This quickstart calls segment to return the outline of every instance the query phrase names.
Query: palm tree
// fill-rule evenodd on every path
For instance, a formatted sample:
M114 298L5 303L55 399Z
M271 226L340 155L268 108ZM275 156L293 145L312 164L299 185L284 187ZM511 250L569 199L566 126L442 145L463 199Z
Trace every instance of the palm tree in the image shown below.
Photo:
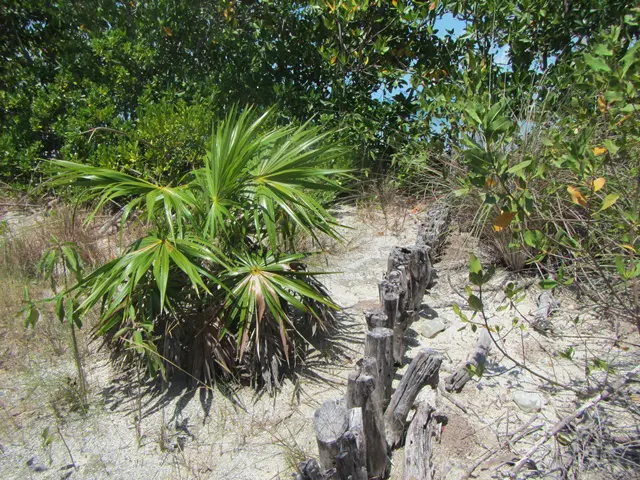
M64 161L55 161L54 183L84 187L83 200L97 200L96 212L109 203L124 204L122 223L143 217L148 227L147 234L127 247L122 255L101 266L70 289L81 298L78 309L83 314L100 305L96 334L104 337L126 358L144 357L150 375L182 370L201 381L212 382L220 375L239 378L250 372L253 382L271 384L278 381L278 364L294 362L304 322L312 321L324 329L330 311L336 308L312 272L306 271L303 253L295 251L295 237L300 231L316 239L320 233L336 237L336 220L317 199L314 191L338 191L345 171L326 167L341 150L327 142L328 135L309 125L266 128L270 112L258 117L250 108L240 114L234 109L214 129L201 169L188 172L176 185L162 185L118 171Z

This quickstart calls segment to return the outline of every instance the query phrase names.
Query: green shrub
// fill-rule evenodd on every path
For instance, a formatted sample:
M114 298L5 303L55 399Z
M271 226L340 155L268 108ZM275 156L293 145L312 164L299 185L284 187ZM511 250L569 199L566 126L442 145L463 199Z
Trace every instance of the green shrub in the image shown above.
M233 110L213 131L206 154L178 183L162 184L109 169L64 161L53 162L60 174L53 178L58 185L72 185L84 187L87 199L97 199L97 209L114 202L123 206L123 221L145 221L149 227L147 234L130 245L122 255L97 268L71 289L79 296L78 313L83 315L99 305L101 315L95 330L129 359L144 358L150 373L182 370L200 381L213 382L217 375L237 377L250 372L255 383L278 384L278 364L294 364L306 323L316 323L322 329L335 307L313 275L304 269L304 255L294 250L297 231L335 236L336 221L314 197L313 191L338 191L343 171L324 167L340 150L324 140L328 137L312 126L266 128L269 113L256 118L250 109L239 115Z
M548 115L517 122L505 101L486 106L480 102L470 102L465 109L464 122L472 127L464 139L463 164L468 172L464 187L458 194L474 194L482 203L481 219L487 220L485 234L498 237L505 247L505 258L514 251L526 251L529 263L534 263L556 283L590 279L578 285L601 306L617 317L633 320L639 328L637 282L640 272L640 239L638 235L640 184L637 180L640 173L640 126L639 122L640 44L625 48L620 40L620 29L613 28L601 41L574 59L570 101L555 112L544 112Z

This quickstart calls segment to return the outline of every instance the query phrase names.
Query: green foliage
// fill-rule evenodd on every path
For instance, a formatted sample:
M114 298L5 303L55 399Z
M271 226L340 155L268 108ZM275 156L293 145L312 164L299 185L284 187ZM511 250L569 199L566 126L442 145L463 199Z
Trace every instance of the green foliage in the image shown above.
M613 28L585 52L573 57L573 83L572 100L554 112L546 112L547 117L530 118L525 122L514 119L503 101L486 107L475 99L464 109L465 124L471 126L461 149L468 175L461 193L478 195L483 204L483 210L491 223L492 234L509 235L512 243L526 247L530 262L538 263L554 275L542 282L542 288L552 288L560 283L570 284L575 276L596 275L604 282L603 289L623 303L616 314L636 320L632 282L640 271L638 253L638 185L629 185L628 179L636 177L640 167L639 159L640 135L637 112L640 63L638 42L631 47L628 40L622 41L623 29ZM469 278L475 285L481 284L477 278ZM569 276L563 265L572 272Z
M77 339L76 328L82 328L82 318L78 309L79 305L77 299L69 293L69 281L81 282L83 278L83 263L76 245L72 242L63 242L54 237L50 240L51 246L43 252L38 268L44 279L50 281L53 297L38 301L32 300L29 295L28 289L25 285L24 298L24 306L22 311L25 315L25 327L34 329L41 315L41 310L45 310L47 304L53 303L55 315L60 322L69 324L73 356L77 371L78 398L79 404L85 410L87 399L87 383ZM60 289L60 281L62 281L62 289Z
M269 370L273 352L264 350L264 340L288 362L294 352L291 337L299 336L300 316L312 318L324 329L324 310L336 308L312 279L313 273L304 270L304 255L294 252L297 233L335 235L336 222L314 195L314 191L339 191L340 178L347 172L326 167L341 150L326 141L328 133L321 134L312 125L266 128L270 113L257 117L250 108L239 114L234 109L216 126L203 157L178 185L165 185L113 170L65 161L53 162L60 173L53 178L55 184L82 187L86 200L96 199L96 211L111 203L122 204L124 221L144 221L150 228L146 236L134 242L123 253L78 281L70 290L76 292L80 303L75 312L83 316L99 305L101 315L95 331L109 338L129 356L145 358L150 373L164 372L166 359L163 354L174 340L183 345L184 359L179 355L172 362L201 380L211 380L218 372L234 373L248 350L252 352L251 359ZM197 369L187 363L206 334L206 341L221 345L203 353Z

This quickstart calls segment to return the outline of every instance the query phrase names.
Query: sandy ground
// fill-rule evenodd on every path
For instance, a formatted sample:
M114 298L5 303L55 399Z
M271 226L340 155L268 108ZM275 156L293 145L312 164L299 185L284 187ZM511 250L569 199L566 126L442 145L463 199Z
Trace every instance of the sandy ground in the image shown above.
M34 359L26 373L18 375L6 370L0 370L0 399L4 424L0 429L0 477L10 479L110 478L117 479L290 479L296 462L317 453L313 429L313 412L324 400L344 395L347 375L363 351L364 312L377 306L377 283L382 277L391 247L415 244L420 213L412 213L408 208L391 211L361 210L345 206L339 213L340 222L348 226L343 243L327 245L328 252L313 259L318 268L341 272L329 275L323 279L336 302L345 308L341 336L342 354L327 358L312 354L307 371L296 381L287 381L277 397L257 396L251 389L242 389L230 395L220 390L186 389L174 385L165 396L138 385L137 380L114 372L105 354L90 346L85 361L90 374L91 404L88 413L68 412L51 401L54 385L58 392L66 377L73 376L73 364ZM549 386L517 367L494 349L482 379L471 381L461 393L450 395L467 410L466 414L445 397L439 396L439 409L449 417L438 448L438 469L442 478L459 479L487 452L498 448L510 434L526 423L539 428L514 447L514 451L525 452L552 423L575 407L577 399L573 393L556 394ZM490 260L488 251L466 235L453 232L438 267L439 281L425 298L422 318L410 329L408 356L412 357L419 349L427 346L443 353L442 379L467 358L478 336L452 310L453 303L464 305L464 288L467 283L467 258L473 250L485 263ZM580 338L549 338L513 326L514 311L496 311L504 296L501 289L509 280L531 285L530 279L498 271L485 293L491 325L501 325L505 349L517 356L526 350L526 361L561 383L577 383L585 376L579 364L585 352ZM562 311L554 316L554 326L565 333L573 330L571 319L581 313L588 323L581 331L589 331L589 316L570 298L562 298ZM623 371L639 359L633 350L614 350L605 341L593 343L613 366ZM523 412L512 400L514 392L527 392L540 398L541 408L539 412ZM539 291L533 283L518 308L520 312L531 317ZM431 339L420 334L427 324L441 319L447 328ZM492 478L501 463L481 464L475 473L481 478ZM403 449L394 452L392 478L402 478ZM575 346L577 365L556 355L570 346ZM43 429L52 433L50 446L43 446ZM138 411L142 413L139 433L136 428Z

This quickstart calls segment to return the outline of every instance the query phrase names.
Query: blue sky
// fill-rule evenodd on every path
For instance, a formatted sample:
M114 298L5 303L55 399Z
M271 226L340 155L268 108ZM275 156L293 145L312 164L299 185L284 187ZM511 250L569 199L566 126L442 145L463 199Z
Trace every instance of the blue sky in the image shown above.
M466 26L465 22L454 17L451 13L447 12L435 21L435 27L438 31L437 35L441 38L447 34L447 30L453 30L453 37L455 38L464 32Z

